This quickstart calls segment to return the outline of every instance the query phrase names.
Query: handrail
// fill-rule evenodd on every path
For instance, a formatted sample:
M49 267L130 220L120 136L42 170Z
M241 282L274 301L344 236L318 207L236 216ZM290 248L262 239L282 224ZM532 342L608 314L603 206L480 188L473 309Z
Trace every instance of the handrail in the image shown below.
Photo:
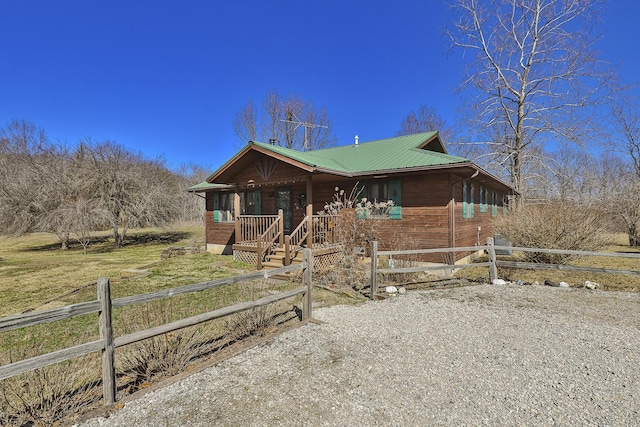
M299 225L298 225L294 231L290 233L290 243L295 246L298 246L307 236L309 232L307 225L308 223L306 215Z
M285 255L284 262L285 260L285 265L289 265L291 261L295 256L296 254L291 251L292 247L301 246L302 242L306 239L309 234L308 223L308 216L305 216L301 222L290 234L285 236Z
M266 252L281 236L283 232L281 224L282 222L282 211L280 210L277 217L277 221L273 222L257 239L257 268L258 270L262 269L262 260L263 256Z

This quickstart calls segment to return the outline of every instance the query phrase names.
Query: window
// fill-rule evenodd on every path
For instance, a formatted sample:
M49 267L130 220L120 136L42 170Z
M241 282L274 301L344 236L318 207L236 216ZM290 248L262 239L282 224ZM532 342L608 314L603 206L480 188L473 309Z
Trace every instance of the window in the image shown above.
M261 215L261 190L256 190L258 191L244 192L239 193L240 199L240 211L241 215Z
M492 207L491 212L493 217L495 217L497 214L497 193L494 191L492 191L491 196L491 203Z
M384 181L385 182L373 181L368 187L369 192L368 199L373 202L384 202L389 200L388 195L388 182Z
M472 218L475 216L474 207L474 184L469 184L464 180L462 189L463 191L463 218Z
M368 203L369 209L357 209L356 212L360 219L372 217L387 217L390 219L402 219L402 213L401 180L396 179L394 180L378 180L366 182L362 184L362 190L359 196L360 201L366 197ZM388 201L393 201L393 206L387 207L378 207L377 205Z
M213 200L213 208L208 204L207 210L213 210L214 220L215 223L224 222L233 222L235 213L234 200L235 193L221 192L212 194L211 200L208 197L207 201ZM244 192L239 193L240 201L240 215L261 215L261 190L256 191Z
M214 193L213 196L213 217L215 223L222 222L233 222L233 201L234 193Z
M479 208L480 212L484 212L484 213L488 212L488 200L487 189L483 187L480 187L479 194L480 200L480 204Z

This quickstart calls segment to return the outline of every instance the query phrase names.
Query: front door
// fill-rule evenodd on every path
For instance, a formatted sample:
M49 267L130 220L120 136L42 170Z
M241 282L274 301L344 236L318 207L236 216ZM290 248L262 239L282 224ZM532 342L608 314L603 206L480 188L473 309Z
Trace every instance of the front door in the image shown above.
M291 195L292 193L290 188L280 188L275 190L276 206L276 210L282 209L283 213L283 220L285 233L289 233L291 231L292 215L292 199Z

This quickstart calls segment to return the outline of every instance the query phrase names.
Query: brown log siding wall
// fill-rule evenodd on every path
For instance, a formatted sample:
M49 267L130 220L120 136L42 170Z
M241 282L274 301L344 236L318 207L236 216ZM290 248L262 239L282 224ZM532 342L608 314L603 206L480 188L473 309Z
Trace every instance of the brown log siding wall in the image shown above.
M205 217L206 243L210 244L225 245L230 245L234 243L235 235L234 222L213 223L213 211L207 211Z
M393 176L392 179L401 178L402 204L402 219L378 221L377 232L380 250L431 248L455 246L472 246L478 242L478 226L481 227L479 243L483 244L492 233L492 225L491 192L496 190L487 184L474 180L469 181L474 186L474 218L463 218L462 183L461 179L446 172L431 172L433 173L413 174ZM282 184L271 188L261 184L254 187L262 190L262 214L276 214L274 192L276 188L290 188L292 192L293 227L297 226L304 217L306 210L294 208L298 195L306 193L306 183L300 170L286 165L280 165L273 174L271 181L282 180ZM313 187L313 213L322 211L325 205L334 199L335 187L349 194L358 180L341 179L334 182L315 183ZM206 223L207 243L224 244L233 244L233 223L213 223L212 203L207 203ZM488 212L479 212L480 196L479 191L481 186L488 189ZM449 206L452 190L455 198L454 221L449 218ZM498 216L502 214L502 203L504 192L497 191ZM442 255L424 255L424 261L442 262ZM236 175L236 179L255 177L255 171L247 171ZM465 257L469 253L457 253L456 260ZM450 241L452 225L454 229L454 242ZM360 183L373 180L364 178Z

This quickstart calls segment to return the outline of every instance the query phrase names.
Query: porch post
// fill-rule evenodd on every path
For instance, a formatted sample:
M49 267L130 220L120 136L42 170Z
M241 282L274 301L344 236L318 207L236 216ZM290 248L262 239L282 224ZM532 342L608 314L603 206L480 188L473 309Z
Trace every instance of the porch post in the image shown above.
M448 246L452 248L455 247L455 184L452 179L452 175L449 173L449 184L451 191L450 198L449 202L447 206L448 210L449 236L448 235L449 244Z
M238 217L240 214L240 196L237 188L234 192L234 202L233 209L234 215L235 237L235 243L241 242L242 240L240 222Z
M311 249L313 240L313 217L313 196L312 175L308 175L306 178L306 199L307 203L306 210L307 229L308 231L306 241L306 246Z
M279 208L278 213L278 219L279 225L278 223L279 229L279 247L283 248L284 242L284 227L283 214L283 210Z
M448 222L449 228L448 232L449 248L455 248L456 244L455 233L456 233L455 226L456 226L455 221L455 186L456 184L453 180L453 176L449 173L449 184L451 189L451 193L447 208L448 208ZM454 251L449 253L451 264L455 264L456 259Z

